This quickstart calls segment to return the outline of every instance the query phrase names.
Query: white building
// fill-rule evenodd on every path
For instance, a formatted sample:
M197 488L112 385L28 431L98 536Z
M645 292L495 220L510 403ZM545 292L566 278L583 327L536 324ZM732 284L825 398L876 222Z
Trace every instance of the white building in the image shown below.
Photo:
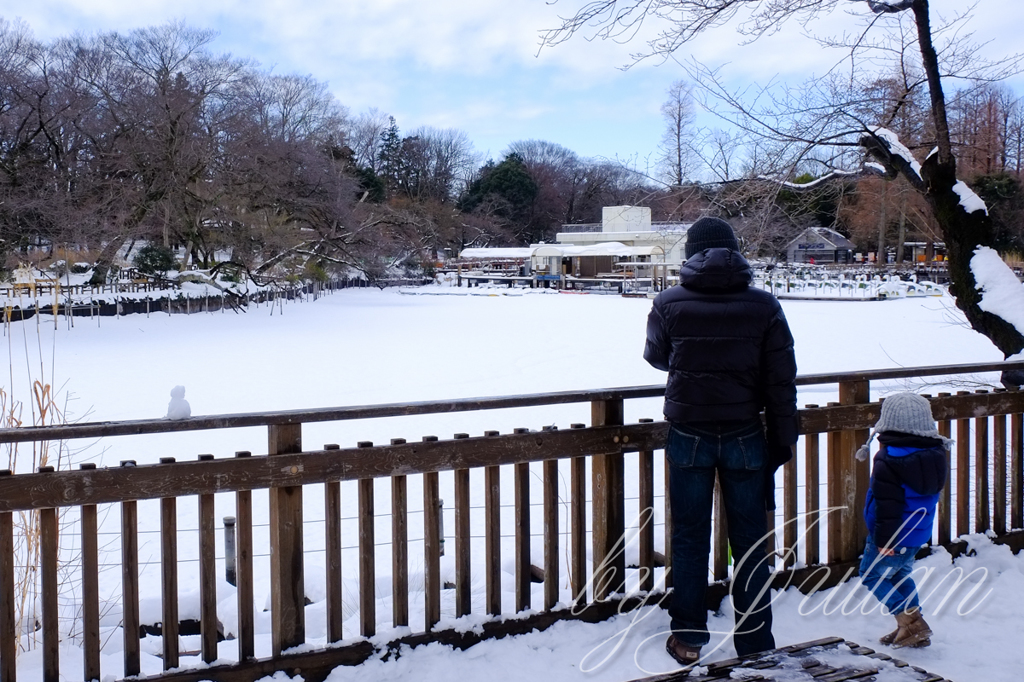
M785 249L787 261L791 263L846 264L853 262L853 253L857 246L834 229L822 227L812 227L805 230L788 244Z
M588 246L611 242L617 242L630 247L650 247L652 252L660 251L662 255L652 256L657 262L668 264L670 270L678 268L685 258L684 247L689 223L669 222L651 222L651 208L631 206L615 206L602 208L602 222L598 224L563 225L563 231L556 234L556 243L577 246Z
M564 225L566 231L557 233L555 244L540 243L520 248L466 248L459 255L461 277L469 278L531 279L537 282L558 282L559 287L586 282L631 282L635 285L664 287L669 278L678 275L679 267L684 259L684 244L689 223L652 223L650 207L617 206L602 208L602 224Z

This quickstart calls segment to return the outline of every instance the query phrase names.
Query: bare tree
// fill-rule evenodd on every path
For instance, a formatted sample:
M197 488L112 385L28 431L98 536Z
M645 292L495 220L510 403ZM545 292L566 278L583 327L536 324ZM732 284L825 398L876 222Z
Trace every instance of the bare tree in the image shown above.
M677 80L668 88L666 101L660 107L665 126L659 147L658 163L669 185L680 186L691 176L694 139L694 103L690 88L685 80Z
M329 91L327 83L315 80L310 76L274 75L250 71L243 83L245 105L251 108L250 114L266 134L286 142L297 140L341 140L347 127L347 110L335 100Z
M205 191L204 179L218 144L216 132L207 124L227 84L236 79L244 65L227 57L214 58L205 51L214 34L177 23L154 28L140 29L125 35L113 33L93 38L76 38L61 44L64 57L82 90L95 104L91 115L75 121L92 143L94 155L106 169L97 169L99 177L108 181L96 190L106 203L103 218L108 233L94 269L94 281L104 281L114 256L127 240L150 234L161 220L165 226L174 219L193 245L200 235L203 201L195 202Z
M1024 169L1024 102L1016 98L1006 109L1005 129L1006 151L1007 160L1006 171L1014 173L1019 179Z
M551 239L558 230L560 225L578 222L583 219L578 210L579 191L586 172L586 165L575 152L559 144L542 140L521 140L510 143L507 152L520 158L538 188L529 212L527 232L533 242Z
M409 136L418 140L416 160L409 159L411 164L417 166L416 173L420 179L417 194L421 197L444 203L449 202L460 194L468 184L470 178L479 162L479 157L474 151L472 142L464 131L450 128L440 129L429 127L422 127L413 131Z
M349 123L348 137L349 145L353 152L354 162L359 166L377 172L381 138L383 133L389 128L391 116L375 108L371 108L359 115Z
M980 308L982 294L977 288L970 262L978 246L993 244L993 225L986 210L974 202L961 200L966 188L957 177L957 160L950 130L946 86L953 77L993 82L1017 70L1019 56L995 63L984 60L964 34L951 24L933 27L929 0L634 0L625 4L616 0L595 0L586 4L543 37L547 45L556 45L582 30L603 38L629 38L647 20L659 22L660 31L637 57L669 57L695 37L741 18L736 25L739 32L750 39L776 31L792 19L806 25L841 6L858 15L860 24L844 38L822 40L824 46L844 49L848 74L834 70L825 77L796 90L778 92L765 88L748 97L728 91L714 70L695 63L693 70L700 86L740 114L734 120L741 128L777 141L790 158L803 159L816 147L836 150L825 158L831 167L848 173L857 163L853 152L859 148L873 158L874 167L890 178L901 176L928 200L946 243L953 295L973 328L985 335L1008 357L1024 349L1024 334L1001 317ZM935 150L920 161L892 130L860 116L854 100L866 72L873 68L872 57L913 65L923 77L918 82L907 80L912 89L928 89L927 125ZM1019 304L1024 308L1024 289Z
M262 280L333 269L363 272L374 278L419 261L454 231L455 212L450 202L475 163L468 137L460 131L424 129L415 136L397 140L396 160L405 183L414 169L421 194L399 197L391 204L368 203L356 148L372 162L379 158L379 132L369 135L377 141L362 147L350 138L354 131L372 129L372 115L352 124L325 84L306 76L269 74L247 63L208 52L214 34L177 23L120 34L79 35L45 44L34 41L26 26L0 20L0 244L3 250L65 244L99 249L94 279L105 280L118 254L139 240L164 240L165 245L185 246L184 268L191 259L209 267L215 251L229 251L232 266ZM419 167L405 162L422 151Z

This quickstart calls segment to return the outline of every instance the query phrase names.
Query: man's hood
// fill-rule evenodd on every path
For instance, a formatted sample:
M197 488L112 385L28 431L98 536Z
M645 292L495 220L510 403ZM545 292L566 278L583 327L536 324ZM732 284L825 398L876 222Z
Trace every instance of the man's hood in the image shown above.
M749 286L753 275L749 264L738 251L726 248L709 248L695 254L684 263L680 270L680 283L687 288L706 291L728 291L741 290Z

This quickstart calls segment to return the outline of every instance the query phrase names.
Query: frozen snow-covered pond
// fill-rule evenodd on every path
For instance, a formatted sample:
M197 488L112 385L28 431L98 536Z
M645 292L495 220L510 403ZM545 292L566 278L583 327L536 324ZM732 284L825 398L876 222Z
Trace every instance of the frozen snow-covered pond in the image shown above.
M11 326L6 340L12 368L2 383L15 398L28 402L31 379L43 377L69 397L70 418L91 421L161 417L166 413L171 387L183 384L194 415L501 395L663 383L664 374L648 366L641 357L649 299L545 294L514 296L409 296L393 291L351 289L308 303L253 308L247 313L220 312L187 316L161 314L76 320L70 331L62 317L55 332L47 317ZM948 298L931 297L873 302L785 301L784 307L794 333L800 373L1001 360L1001 355L988 340L968 328ZM306 444L338 443L349 446L357 441L481 431L485 429L565 423L588 410L556 407L537 410L544 414L454 415L380 423L311 425L303 432ZM100 444L106 465L126 458L153 462L160 456L188 457L209 451L221 457L240 449L265 449L262 429L168 436L158 449L137 450L129 437ZM835 387L808 387L800 402L823 402ZM660 416L660 402L634 405L635 416Z

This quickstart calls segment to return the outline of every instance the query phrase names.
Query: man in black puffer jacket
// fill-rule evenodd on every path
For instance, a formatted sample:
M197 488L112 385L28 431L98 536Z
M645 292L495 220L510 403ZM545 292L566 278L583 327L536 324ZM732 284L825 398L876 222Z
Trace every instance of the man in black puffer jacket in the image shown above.
M670 424L666 453L669 464L669 490L672 519L672 596L669 608L672 632L666 644L669 654L685 666L699 661L701 648L708 643L706 594L713 494L716 471L721 485L735 567L730 590L737 618L733 641L739 655L775 648L768 585L769 567L765 559L766 509L774 507L773 485L775 469L791 457L797 438L795 359L792 336L779 302L770 293L749 287L753 275L729 224L717 218L702 218L693 224L687 233L686 262L681 269L680 284L657 295L648 320L645 358L652 366L668 372L664 413Z

